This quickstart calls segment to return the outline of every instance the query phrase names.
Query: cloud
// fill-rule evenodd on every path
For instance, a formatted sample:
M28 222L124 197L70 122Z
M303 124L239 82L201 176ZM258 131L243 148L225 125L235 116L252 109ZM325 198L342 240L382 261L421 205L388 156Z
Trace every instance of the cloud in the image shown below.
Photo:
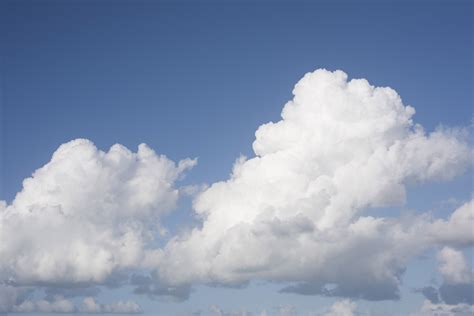
M467 304L474 305L474 283L464 284L455 284L443 283L439 289L440 296L445 303L450 305L463 304L461 303Z
M426 298L431 302L435 304L437 304L441 302L439 296L439 294L438 289L432 286L428 286L416 291L417 292L421 292L425 298Z
M209 308L209 314L213 316L246 316L255 315L266 316L270 315L279 316L296 316L300 314L297 307L290 304L273 307L274 308L269 309L264 309L257 313L253 313L248 311L244 308L239 309L231 311L226 311L217 305L211 305ZM349 300L345 299L345 300L336 301L334 304L325 309L325 313L321 313L316 311L308 311L308 313L302 313L305 315L334 316L352 316L356 314L357 304Z
M97 149L91 141L78 139L60 146L46 165L35 171L32 177L24 180L22 191L18 193L11 204L0 203L0 280L10 280L18 284L73 285L81 284L104 283L123 269L141 266L156 254L148 245L160 229L159 218L175 207L179 193L174 184L184 171L195 165L195 160L185 159L176 164L164 156L159 155L142 143L135 154L122 145L113 145L107 153Z
M30 289L18 287L14 287L9 285L1 284L0 282L0 313L5 313L11 311L12 307L26 299L30 291Z
M349 300L342 300L334 303L329 310L325 315L326 316L351 316L355 315L355 311L357 307L357 304Z
M439 251L437 258L439 262L439 269L444 281L439 290L440 297L445 303L453 305L462 303L469 304L474 304L474 271L468 264L462 252L453 248L445 247Z
M471 316L474 312L474 305L460 304L455 305L439 304L433 303L428 300L425 300L419 311L412 313L411 316Z
M62 297L56 297L53 301L43 300L36 301L26 300L20 304L12 306L10 310L6 310L6 312L19 313L70 313L93 314L138 314L142 313L141 307L136 303L132 301L128 301L124 302L120 301L115 303L107 304L99 304L91 297L86 297L80 306L77 306L71 301Z
M248 312L244 309L233 311L227 312L222 309L217 305L211 305L209 308L210 315L213 316L250 316L253 314L249 312Z
M281 121L267 123L258 128L253 146L255 157L238 159L228 180L215 183L196 196L192 207L203 222L201 226L170 239L157 263L159 283L175 285L205 283L227 285L244 284L253 278L297 283L284 290L305 294L319 294L379 300L397 298L401 275L410 259L447 236L438 238L431 226L431 219L425 215L406 218L384 218L365 216L364 211L371 207L398 206L404 204L407 186L432 180L449 179L461 173L469 166L472 153L462 131L440 128L429 134L411 120L415 110L403 104L398 94L390 88L373 87L364 79L347 80L347 75L341 71L318 70L303 77L295 86L293 99L284 106ZM453 230L466 224L455 216L450 220Z
M447 247L443 247L439 252L437 257L440 264L439 266L439 270L446 283L451 284L468 284L474 282L474 272L469 266L462 252L458 250ZM471 231L473 228L471 225Z
M21 304L13 306L12 310L9 312L20 313L72 313L76 311L76 309L72 301L62 298L58 298L52 302L45 300L34 301L26 300L21 303Z
M431 287L425 287L422 291L423 295L433 304L443 303L449 305L467 304L472 305L474 304L474 271L468 264L462 252L458 250L448 247L443 247L438 253L437 258L439 262L439 271L444 281L438 289Z
M421 126L413 122L414 108L403 104L399 95L390 88L373 87L364 79L349 80L343 71L330 72L321 69L304 76L295 86L293 99L284 106L281 121L267 123L258 128L253 146L255 157L238 157L228 180L207 187L197 185L178 188L175 183L197 162L189 158L175 163L142 143L136 153L120 145L114 145L107 151L100 151L90 140L78 139L59 146L49 162L24 181L22 189L10 204L0 200L0 299L0 310L26 310L119 312L136 308L134 303L100 304L95 301L99 285L114 287L130 282L134 285L136 294L184 299L188 298L195 283L229 286L243 286L253 279L276 281L285 285L281 291L310 295L336 296L372 300L398 299L402 275L410 259L432 246L460 248L473 245L474 202L470 201L456 210L448 219L434 219L428 214L387 218L367 215L367 209L404 205L407 187L428 181L451 179L471 166L472 153L463 130L440 128L427 134ZM164 231L160 219L175 208L181 192L194 197L193 208L201 223L192 229L171 237L163 248L159 245ZM467 284L457 282L466 276L465 268L450 249L440 253L445 284L438 291L445 303L458 301L447 297ZM46 288L44 300L33 301L27 297L28 287ZM69 301L70 297L85 297L83 304L77 307ZM340 306L352 307L350 301L342 301Z
M279 316L297 316L298 314L297 308L295 306L291 305L283 305L276 308L276 315Z
M141 307L136 303L132 301L128 301L124 302L120 301L116 303L108 304L100 304L95 301L93 297L88 297L83 300L82 306L79 308L79 312L84 313L103 313L126 314L138 314L142 313Z
M435 241L443 245L450 245L460 247L474 246L474 235L473 231L474 215L474 200L471 201L464 204L454 211L450 216L448 220L439 219L435 222L433 224L431 228L431 233Z
M278 316L298 316L298 311L296 306L290 305L283 305L272 308L272 312L268 312L266 308L259 313L256 315L265 316L271 315ZM254 313L247 311L244 307L237 310L229 311L225 311L219 306L214 304L209 307L209 314L212 316L250 316Z
M52 300L54 297L61 296L65 298L84 297L91 297L99 295L101 290L97 287L75 287L71 288L53 287L45 287L45 295L46 293L45 299Z

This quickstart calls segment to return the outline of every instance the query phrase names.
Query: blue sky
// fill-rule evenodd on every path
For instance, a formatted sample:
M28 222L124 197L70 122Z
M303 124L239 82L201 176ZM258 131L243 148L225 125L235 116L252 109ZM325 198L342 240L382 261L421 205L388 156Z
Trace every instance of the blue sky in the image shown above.
M209 184L228 179L234 160L242 154L253 158L252 144L258 126L271 121L278 121L284 104L293 98L292 89L304 74L320 68L344 71L351 78L365 78L374 86L388 86L396 90L405 104L417 109L413 119L431 133L439 125L454 127L472 127L473 83L473 4L469 1L366 1L359 2L237 1L215 2L171 1L4 1L0 4L1 36L1 183L0 198L10 203L22 188L22 181L50 160L58 146L76 138L88 138L100 149L106 151L112 144L119 143L134 151L141 142L174 161L198 157L198 163L178 185ZM109 290L104 287L98 297L103 302L131 299L139 303L147 315L180 315L197 311L208 312L210 305L216 304L226 311L246 309L255 313L281 305L295 305L301 314L324 309L339 298L277 292L283 286L274 280L253 279L249 286L239 289L196 285L188 300L176 303L134 294L132 285ZM436 181L422 185L408 184L406 204L369 212L398 217L401 211L418 213L432 211L436 217L447 218L452 211L471 198L472 190L472 173L471 169L450 181ZM431 250L410 261L403 278L400 300L376 302L357 300L360 312L371 311L377 315L407 315L421 306L424 297L412 289L427 286L437 275L436 250ZM178 203L178 207L162 220L173 232L195 223L190 197L183 197ZM471 247L464 250L472 266Z

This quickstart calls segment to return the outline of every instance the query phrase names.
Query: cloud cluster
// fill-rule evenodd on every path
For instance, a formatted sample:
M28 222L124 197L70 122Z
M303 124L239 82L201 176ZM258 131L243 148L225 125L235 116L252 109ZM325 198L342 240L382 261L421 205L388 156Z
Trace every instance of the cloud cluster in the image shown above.
M143 143L135 154L121 145L113 145L107 153L99 150L88 140L78 139L60 146L46 165L35 171L32 177L24 180L22 191L18 193L11 204L0 202L0 279L22 285L41 284L77 284L105 282L115 271L143 264L153 253L147 245L160 230L159 217L168 212L175 206L179 193L174 184L184 171L196 164L195 160L186 159L176 164L164 156L160 156Z
M472 316L474 313L474 305L462 304L451 305L440 303L433 303L428 300L425 300L419 311L412 313L411 316Z
M108 304L98 304L93 297L86 297L80 306L76 306L73 302L61 297L59 297L52 301L44 300L35 301L27 300L18 305L14 305L9 312L16 313L70 313L93 314L140 314L143 312L140 306L134 301L119 302Z
M71 313L75 312L76 308L73 302L63 298L58 298L54 301L50 301L44 300L36 301L24 300L21 304L13 306L11 312L18 313Z
M446 283L451 284L468 284L474 282L474 271L469 266L462 252L458 250L447 247L443 247L440 251L437 256L440 263L439 269L442 276ZM471 230L474 229L471 225Z
M443 247L438 253L437 257L439 262L439 272L443 278L443 282L439 288L431 286L423 288L422 293L428 301L428 303L424 304L431 308L434 306L442 306L444 305L452 307L459 306L473 306L474 302L474 270L469 265L462 251L447 247Z
M132 301L128 301L124 302L120 301L116 303L108 304L100 304L95 301L93 297L88 297L83 300L82 306L79 308L79 312L84 313L95 313L93 314L102 313L127 314L137 314L142 313L141 307L136 303Z
M357 307L356 303L347 299L334 302L323 314L315 311L311 311L306 315L325 316L351 316L355 315ZM267 316L271 315L276 316L294 316L301 315L299 312L297 307L293 305L281 305L269 310L265 309L260 312L256 314L262 316ZM255 315L255 313L249 312L242 308L242 309L231 311L224 311L220 306L216 305L211 305L209 308L210 315L215 316L248 316Z
M438 219L433 224L431 228L431 235L436 242L442 245L448 245L456 247L466 247L474 245L474 234L473 230L474 216L474 200L472 200L464 204L453 212L447 220Z
M330 309L324 316L353 316L356 310L357 306L357 304L349 300L342 300L336 302L332 305Z
M188 159L175 163L142 144L135 153L120 145L114 145L105 153L88 140L80 139L61 145L48 163L24 181L22 190L10 204L0 200L0 311L30 311L102 313L139 312L140 308L134 303L100 304L90 297L98 294L97 285L117 286L125 282L134 285L136 294L188 298L195 283L230 286L242 285L254 279L285 283L282 292L373 300L398 299L402 275L410 259L433 246L439 247L440 272L445 281L440 288L424 288L423 292L429 299L421 311L474 303L464 298L465 288L472 285L472 271L460 252L463 247L474 245L474 200L455 210L448 219L435 219L429 214L382 217L369 209L404 205L408 187L429 181L452 179L471 165L472 153L463 130L442 128L429 133L413 121L414 109L403 104L399 95L391 88L371 86L365 79L349 80L343 71L332 72L320 69L303 77L294 87L294 99L285 105L280 121L267 123L258 128L253 146L255 157L238 157L228 180L215 183L208 187L192 186L181 189L185 194L201 187L193 202L193 208L201 223L192 229L171 237L163 248L157 240L165 230L159 219L175 207L180 193L175 183L197 161ZM352 301L344 300L333 305L328 315L352 315L356 307ZM25 293L36 286L46 287L44 300L30 301ZM79 307L74 305L68 297L87 296Z
M217 305L211 305L209 308L209 315L214 316L252 316L252 313L247 311L244 309L242 309L234 311L227 312Z
M472 152L460 130L439 129L429 134L411 120L415 110L403 104L398 94L390 88L373 87L365 79L349 80L343 71L318 70L303 77L294 88L294 99L286 104L278 122L265 124L258 128L253 146L256 157L249 159L241 157L235 163L231 177L226 181L215 183L198 195L194 202L195 213L202 218L202 225L169 241L157 266L159 282L176 285L197 282L230 285L241 284L253 279L297 282L283 290L305 294L317 294L363 298L374 300L398 298L399 279L409 259L427 247L445 240L472 243L472 234L465 229L472 224L472 209L468 207L450 220L437 223L445 226L445 235L438 237L428 216L408 218L383 218L364 215L364 211L370 208L402 205L405 200L407 186L435 179L449 179L463 172L470 163ZM460 227L466 234L458 235Z

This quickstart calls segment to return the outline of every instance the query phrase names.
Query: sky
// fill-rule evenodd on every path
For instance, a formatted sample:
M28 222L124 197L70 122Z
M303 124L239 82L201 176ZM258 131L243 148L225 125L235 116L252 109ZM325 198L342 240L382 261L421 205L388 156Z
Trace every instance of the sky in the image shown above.
M136 313L156 315L469 315L474 311L473 276L474 213L472 200L473 48L473 5L471 1L170 1L5 1L0 2L0 313Z

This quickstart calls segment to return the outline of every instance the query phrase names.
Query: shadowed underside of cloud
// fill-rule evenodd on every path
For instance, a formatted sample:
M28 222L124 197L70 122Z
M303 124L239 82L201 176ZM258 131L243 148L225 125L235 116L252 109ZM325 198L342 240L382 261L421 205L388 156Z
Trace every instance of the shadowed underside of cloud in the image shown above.
M432 287L432 286L423 288L422 293L429 302L434 305L444 303L452 306L455 305L474 305L474 271L469 265L464 255L461 251L448 247L444 247L438 252L439 270L443 278L443 282L439 288Z
M465 130L440 128L429 134L412 120L415 109L404 105L395 90L371 86L365 79L349 80L343 71L332 72L320 69L303 77L294 88L294 99L284 106L281 121L267 123L258 128L253 146L255 157L237 159L229 180L213 184L196 195L192 208L203 224L189 231L170 237L165 247L159 248L155 240L167 230L160 223L160 218L175 209L180 190L176 183L185 171L196 164L195 160L187 159L175 163L142 144L135 153L120 145L114 145L106 152L97 149L91 141L80 139L61 145L48 163L24 181L22 190L10 204L0 201L0 283L9 284L0 306L22 306L27 300L18 295L13 300L12 287L16 289L48 285L47 304L57 304L56 296L67 302L68 294L75 296L71 288L92 288L97 285L119 286L127 282L136 286L135 294L188 298L195 283L238 287L256 278L290 284L281 291L312 295L338 296L373 300L398 299L402 273L410 260L432 246L466 247L474 244L472 229L474 217L472 200L455 210L448 219L434 219L428 214L388 218L364 215L366 209L404 205L407 187L433 180L451 179L468 169L472 156ZM150 277L128 277L137 270L150 272ZM455 302L444 293L446 303ZM40 308L35 302L28 307ZM451 273L453 279L461 276Z
M141 295L146 295L152 298L159 297L165 300L178 301L182 301L188 299L191 293L191 286L187 285L177 286L165 286L156 282L152 276L136 274L131 275L130 284L135 286L134 293Z
M347 282L333 287L329 287L326 285L319 285L316 283L310 283L306 282L295 285L286 286L279 291L282 293L293 293L305 295L320 295L332 297L350 297L356 299L361 299L377 301L378 300L388 300L386 299L396 300L400 298L399 292L397 284L392 284L392 286L385 284L369 284L365 287L363 292L361 292L357 284L351 288L351 284Z

